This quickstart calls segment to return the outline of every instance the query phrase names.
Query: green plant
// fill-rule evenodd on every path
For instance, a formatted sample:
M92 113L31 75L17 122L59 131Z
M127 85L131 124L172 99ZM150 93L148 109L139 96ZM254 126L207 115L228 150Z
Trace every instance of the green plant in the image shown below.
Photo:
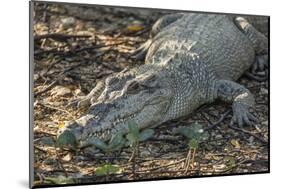
M98 176L103 176L117 173L121 170L119 166L110 164L107 164L103 165L99 167L98 166L95 170L95 175Z
M154 132L154 130L150 129L144 129L143 131L139 131L139 129L135 121L131 120L129 120L128 123L128 127L129 131L126 137L129 143L129 145L134 145L142 141L144 141L148 139L153 136Z
M188 151L187 153L186 160L184 165L185 171L186 174L190 166L194 164L195 155L201 141L206 139L207 137L208 139L208 133L204 132L202 125L196 122L189 127L179 127L176 132L182 135L186 138L187 142Z
M135 121L131 120L129 120L128 123L128 127L129 131L126 137L128 141L128 143L132 148L132 154L129 160L129 162L133 161L132 168L133 172L133 176L135 179L136 165L135 167L136 163L135 156L139 154L139 142L144 141L148 139L153 136L154 132L152 129L144 129L143 131L139 131L139 129Z
M70 177L66 177L61 175L57 177L44 177L44 183L47 184L74 184L75 182L74 178Z
M111 140L107 143L104 142L97 137L92 136L84 143L80 145L82 146L92 146L92 145L106 152L112 152L120 149L125 145L125 141L126 142L121 133L117 133L116 135L112 136Z

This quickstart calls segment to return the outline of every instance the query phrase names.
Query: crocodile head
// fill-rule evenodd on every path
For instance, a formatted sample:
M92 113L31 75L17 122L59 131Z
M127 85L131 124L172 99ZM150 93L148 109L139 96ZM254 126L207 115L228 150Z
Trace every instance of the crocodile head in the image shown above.
M64 128L59 130L59 134L58 139L62 145L67 145L72 146L79 145L90 137L96 137L104 141L108 141L113 136L119 133L124 134L128 132L128 121L133 120L137 125L139 129L142 129L155 126L165 121L170 104L174 95L173 86L174 85L163 69L156 68L151 65L146 65L141 67L119 73L109 77L106 79L103 91L98 99L93 99L91 107L89 109L87 114L77 120L67 123Z

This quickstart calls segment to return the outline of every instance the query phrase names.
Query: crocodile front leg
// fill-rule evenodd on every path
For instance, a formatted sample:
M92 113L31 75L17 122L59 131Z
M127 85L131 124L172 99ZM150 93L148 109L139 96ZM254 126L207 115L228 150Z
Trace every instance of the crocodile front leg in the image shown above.
M253 123L259 121L249 112L249 108L254 106L255 101L253 96L248 89L247 89L241 85L235 82L227 80L218 80L215 85L215 91L216 95L215 96L219 99L223 101L232 103L233 115L230 125L237 123L240 127L244 125L253 125Z

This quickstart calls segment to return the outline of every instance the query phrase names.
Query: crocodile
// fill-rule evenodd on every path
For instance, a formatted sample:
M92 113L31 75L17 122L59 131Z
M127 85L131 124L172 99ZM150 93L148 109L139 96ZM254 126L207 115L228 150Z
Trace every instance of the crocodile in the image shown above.
M250 67L256 64L268 65L268 36L259 31L246 17L233 15L190 13L177 13L163 16L152 27L150 38L132 54L137 59L146 61L143 65L130 69L125 69L108 77L97 84L95 88L84 98L78 102L78 107L88 107L88 113L76 120L66 122L64 127L58 130L58 140L62 146L79 147L88 140L97 138L102 141L108 141L118 134L125 135L128 131L128 121L133 120L140 130L148 128L154 128L165 122L189 115L201 106L219 100L232 104L233 115L229 125L237 124L239 126L255 124L258 120L249 109L254 106L255 100L250 91L235 81L241 77ZM264 20L263 31L267 30L268 17L259 17ZM72 139L70 143L67 139Z

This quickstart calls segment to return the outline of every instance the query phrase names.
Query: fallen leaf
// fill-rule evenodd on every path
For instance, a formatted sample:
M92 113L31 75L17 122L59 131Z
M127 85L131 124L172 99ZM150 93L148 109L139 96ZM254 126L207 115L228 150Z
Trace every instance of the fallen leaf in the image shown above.
M238 140L233 139L229 142L236 148L240 148L240 144Z
M136 32L144 29L144 27L140 25L129 25L128 27L127 25L127 30L131 31L132 32Z

